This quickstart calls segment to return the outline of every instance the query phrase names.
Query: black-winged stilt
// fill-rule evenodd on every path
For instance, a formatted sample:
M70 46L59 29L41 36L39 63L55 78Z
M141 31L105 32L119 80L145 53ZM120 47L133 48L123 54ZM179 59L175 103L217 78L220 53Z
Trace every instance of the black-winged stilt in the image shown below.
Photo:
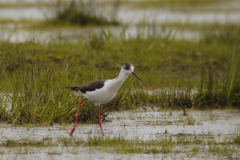
M80 101L79 107L77 115L74 126L70 133L71 136L75 130L75 128L77 121L81 105L85 100L88 100L98 106L98 122L102 132L103 136L105 136L104 135L101 124L100 115L100 106L101 104L105 104L111 101L114 97L126 78L131 74L132 74L142 81L134 72L134 67L131 63L127 62L122 66L122 67L119 74L117 78L112 79L97 81L95 81L85 86L73 87L66 87L67 89L78 92L81 96L86 97Z

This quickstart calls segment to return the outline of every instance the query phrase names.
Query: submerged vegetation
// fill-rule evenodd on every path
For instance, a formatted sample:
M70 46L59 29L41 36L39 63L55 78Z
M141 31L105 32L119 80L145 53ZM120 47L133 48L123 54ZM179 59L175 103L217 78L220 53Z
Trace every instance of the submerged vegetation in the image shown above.
M149 154L154 153L152 154L163 153L167 153L171 152L174 144L171 137L167 138L169 137L162 138L161 140L152 140L144 141L137 138L133 140L127 140L122 137L106 138L104 139L95 137L90 139L89 140L87 144L89 146L98 146L106 148L107 151L108 149L108 152L114 152L127 154L128 153L144 153Z
M239 149L238 145L231 137L230 139L216 140L219 138L213 139L211 135L191 135L185 134L169 135L165 134L156 139L143 140L138 138L126 139L121 136L111 138L109 137L104 138L98 137L90 137L85 141L79 138L67 137L60 137L56 139L48 137L45 137L39 140L27 139L21 139L17 140L7 139L0 142L0 146L7 148L21 147L25 148L30 147L45 147L49 148L56 147L61 147L60 153L63 152L64 147L77 147L81 146L90 147L95 147L96 150L101 150L109 153L128 154L141 154L178 153L185 153L194 154L200 152L209 154L209 153L225 155L229 159L238 157ZM179 148L183 148L180 151Z

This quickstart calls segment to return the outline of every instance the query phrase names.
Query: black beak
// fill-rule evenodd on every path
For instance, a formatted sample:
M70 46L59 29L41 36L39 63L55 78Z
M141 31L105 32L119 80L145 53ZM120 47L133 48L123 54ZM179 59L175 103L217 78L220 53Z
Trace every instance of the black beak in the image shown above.
M144 82L133 72L131 73L141 81Z

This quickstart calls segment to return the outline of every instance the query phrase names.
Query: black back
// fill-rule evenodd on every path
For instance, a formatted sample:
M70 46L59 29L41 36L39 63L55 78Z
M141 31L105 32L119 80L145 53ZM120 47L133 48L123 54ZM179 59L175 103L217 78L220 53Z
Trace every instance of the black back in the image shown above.
M103 80L101 81L96 81L92 82L89 84L85 86L73 87L66 87L67 89L78 92L80 91L81 93L86 94L87 91L94 91L94 90L102 88L104 86L104 82L106 81Z

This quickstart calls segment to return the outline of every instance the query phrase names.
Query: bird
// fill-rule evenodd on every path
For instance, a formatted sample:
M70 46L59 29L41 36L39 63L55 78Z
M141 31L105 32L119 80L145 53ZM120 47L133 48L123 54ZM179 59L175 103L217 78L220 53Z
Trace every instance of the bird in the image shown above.
M81 99L77 115L74 126L71 131L70 134L72 137L74 130L75 132L75 127L77 122L79 113L80 111L81 105L84 101L88 100L98 106L98 122L102 133L104 138L104 133L102 127L100 117L100 105L105 104L106 104L112 100L115 96L118 90L122 85L125 80L129 75L133 75L141 81L143 82L134 72L134 67L131 63L127 62L121 67L121 69L119 74L117 77L113 79L101 80L92 82L87 85L83 86L71 87L65 87L66 89L77 92L79 94L85 98Z

